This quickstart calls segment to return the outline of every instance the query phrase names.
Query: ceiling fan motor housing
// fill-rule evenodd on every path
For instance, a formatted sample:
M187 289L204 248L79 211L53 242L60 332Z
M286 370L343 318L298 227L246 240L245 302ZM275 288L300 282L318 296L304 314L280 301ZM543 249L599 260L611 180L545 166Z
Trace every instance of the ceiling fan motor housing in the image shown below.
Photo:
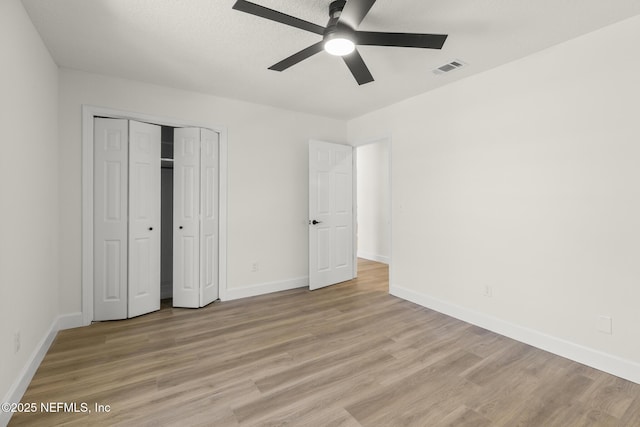
M330 19L323 33L323 40L325 43L330 40L336 38L347 38L353 41L353 29L352 29L346 25L341 25L338 29L338 22L341 14L346 3L346 0L334 0L329 7L329 13Z
M329 8L329 15L332 21L334 18L337 22L337 20L340 16L340 14L344 8L345 4L346 4L346 0L336 0L332 2L331 1Z

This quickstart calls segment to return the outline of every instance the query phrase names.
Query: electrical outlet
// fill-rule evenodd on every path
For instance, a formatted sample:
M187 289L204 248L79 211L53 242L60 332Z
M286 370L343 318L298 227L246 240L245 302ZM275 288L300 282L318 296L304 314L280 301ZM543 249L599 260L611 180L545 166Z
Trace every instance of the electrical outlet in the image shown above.
M486 297L492 297L493 294L492 287L488 285L485 285L484 288L483 295Z
M602 333L611 335L612 333L612 318L609 316L599 315L597 319L597 330Z
M259 266L258 262L253 262L251 265L251 272L258 272L259 268Z
M17 331L14 335L14 353L18 353L20 351L21 345L21 336L20 331Z

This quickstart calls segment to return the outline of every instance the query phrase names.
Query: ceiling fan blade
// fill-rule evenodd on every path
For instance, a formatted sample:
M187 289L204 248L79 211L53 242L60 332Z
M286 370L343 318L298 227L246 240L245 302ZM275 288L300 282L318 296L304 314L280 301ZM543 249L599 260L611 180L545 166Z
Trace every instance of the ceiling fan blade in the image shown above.
M233 9L248 13L257 16L308 31L316 34L323 35L325 28L316 24L264 7L244 0L237 0L233 7Z
M359 85L362 85L374 81L374 79L369 70L358 51L356 49L350 54L343 56L343 58L346 64Z
M371 8L376 1L377 0L347 0L339 19L339 24L346 24L352 29L356 29L360 24Z
M448 36L440 34L425 34L403 33L371 32L361 31L355 31L355 44L360 45L393 46L402 47L441 49Z
M283 71L292 66L322 51L323 49L323 41L321 41L308 47L275 64L268 69L278 71Z

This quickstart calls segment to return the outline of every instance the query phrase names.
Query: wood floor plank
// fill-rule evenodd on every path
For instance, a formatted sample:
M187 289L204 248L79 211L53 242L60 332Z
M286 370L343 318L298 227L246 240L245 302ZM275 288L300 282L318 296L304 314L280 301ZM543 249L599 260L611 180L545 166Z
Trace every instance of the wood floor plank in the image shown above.
M94 323L89 327L60 331L21 401L26 402L61 402L111 405L107 413L42 412L14 414L10 426L263 426L475 426L564 426L640 426L640 386L397 298L388 294L388 267L382 264L360 259L358 279L315 291L299 289L227 302L217 302L199 310L175 309L164 301L160 311L124 321Z
M291 406L295 404L296 400L312 396L320 391L328 389L334 385L355 372L360 372L375 368L379 365L391 360L391 356L383 353L374 353L360 352L358 357L347 362L339 363L329 372L321 373L304 380L294 382L286 388L265 394L260 398L234 409L237 418L240 422L254 420L273 412L278 406Z
M621 418L620 425L629 426L640 426L640 396L635 398L635 399Z
M423 368L407 377L399 376L398 380L394 383L372 390L353 404L345 407L362 425L388 425L401 418L407 424L415 411L445 401L458 395L461 389L468 389L474 385L455 374L478 362L479 357L463 350L459 350L453 354ZM425 396L430 396L428 405L424 405ZM397 425L403 425L402 421Z
M485 427L491 425L491 421L473 410L465 406L460 406L443 417L439 423L445 426L458 427Z

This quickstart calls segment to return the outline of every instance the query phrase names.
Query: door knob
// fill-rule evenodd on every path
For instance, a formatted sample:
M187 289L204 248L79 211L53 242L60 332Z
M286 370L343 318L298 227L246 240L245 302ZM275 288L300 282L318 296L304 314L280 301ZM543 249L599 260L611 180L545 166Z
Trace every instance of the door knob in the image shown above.
M183 229L183 226L179 226L179 229Z
M153 230L153 227L149 227L148 230L151 231Z
M314 219L314 220L308 222L311 224L316 225L322 223L322 221L318 221Z

